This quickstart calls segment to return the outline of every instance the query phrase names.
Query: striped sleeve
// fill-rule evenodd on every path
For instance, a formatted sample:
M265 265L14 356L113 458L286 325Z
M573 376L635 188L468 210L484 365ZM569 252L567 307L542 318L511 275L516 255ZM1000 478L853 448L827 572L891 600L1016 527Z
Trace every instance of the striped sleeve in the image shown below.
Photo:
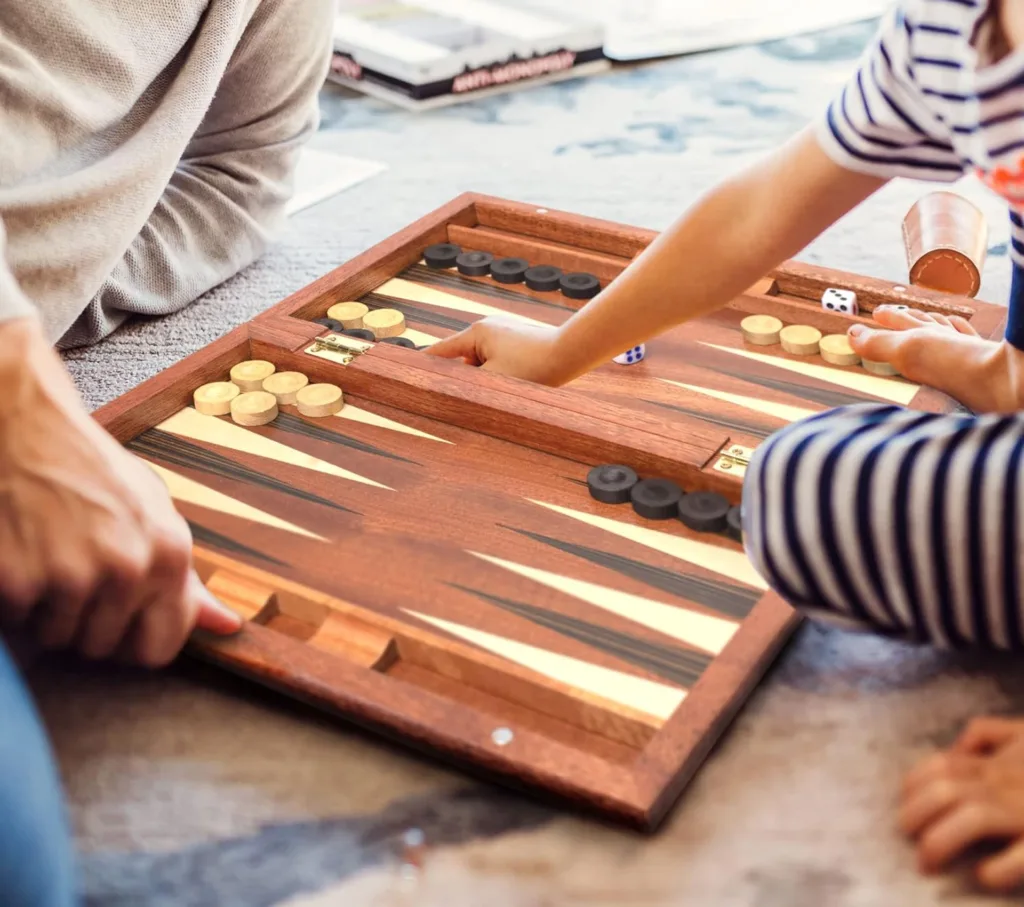
M949 131L931 104L944 93L925 84L934 74L933 60L919 59L914 45L939 39L953 43L942 53L951 53L952 63L961 49L959 37L935 30L943 27L926 21L914 26L910 20L909 4L897 4L884 18L879 29L862 56L855 71L818 120L816 134L825 153L841 167L885 179L901 177L951 183L962 176L964 167L952 144ZM946 75L941 66L937 71L940 79Z
M794 423L759 446L745 477L743 499L744 540L748 556L769 585L792 604L816 618L947 648L972 646L1024 651L1022 580L1024 544L1024 415L940 415L881 405L840 408Z

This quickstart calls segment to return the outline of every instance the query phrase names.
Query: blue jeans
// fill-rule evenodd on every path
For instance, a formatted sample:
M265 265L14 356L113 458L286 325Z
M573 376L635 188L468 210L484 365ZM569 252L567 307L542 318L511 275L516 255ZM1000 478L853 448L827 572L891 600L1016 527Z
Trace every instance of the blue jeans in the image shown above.
M58 773L48 740L29 692L0 636L0 903L7 907L72 907L76 902L74 878L74 853Z

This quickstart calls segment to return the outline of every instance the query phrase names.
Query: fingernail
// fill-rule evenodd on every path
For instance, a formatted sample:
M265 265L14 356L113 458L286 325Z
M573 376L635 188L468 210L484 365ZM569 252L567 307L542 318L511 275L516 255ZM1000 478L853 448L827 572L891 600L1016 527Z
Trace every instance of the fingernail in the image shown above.
M859 324L853 324L848 330L848 336L855 338L859 337L867 330L866 326Z
M206 598L209 605L212 609L216 611L237 628L242 627L243 619L239 614L215 597L207 590Z

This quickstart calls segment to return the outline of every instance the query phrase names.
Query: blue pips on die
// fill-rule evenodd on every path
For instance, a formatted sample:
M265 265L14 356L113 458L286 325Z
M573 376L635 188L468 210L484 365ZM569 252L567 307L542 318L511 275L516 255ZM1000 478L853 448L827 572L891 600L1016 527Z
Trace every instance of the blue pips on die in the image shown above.
M640 344L621 354L615 357L613 361L618 364L634 364L641 361L645 358L645 344Z

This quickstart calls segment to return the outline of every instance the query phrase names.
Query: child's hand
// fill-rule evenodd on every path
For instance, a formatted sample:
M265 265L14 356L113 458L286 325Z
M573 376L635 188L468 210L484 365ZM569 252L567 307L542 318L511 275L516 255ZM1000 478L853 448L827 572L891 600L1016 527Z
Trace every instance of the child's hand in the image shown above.
M999 343L982 339L968 321L900 306L878 306L872 316L881 329L858 324L848 331L852 348L865 359L890 363L899 373L912 382L933 387L957 400L976 413L1011 413L1019 411L1024 400L1024 355L1005 342Z
M971 723L949 752L934 755L917 766L905 780L900 813L900 824L903 831L916 840L919 862L923 872L934 872L946 867L970 848L980 844L999 844L999 849L979 862L976 873L980 883L990 890L1011 891L1024 884L1024 722L982 718Z
M554 386L564 383L572 377L560 365L555 349L558 330L554 327L532 325L496 318L485 318L464 331L433 344L427 351L432 355L448 358L463 358L468 364L480 366L487 370L532 382Z

